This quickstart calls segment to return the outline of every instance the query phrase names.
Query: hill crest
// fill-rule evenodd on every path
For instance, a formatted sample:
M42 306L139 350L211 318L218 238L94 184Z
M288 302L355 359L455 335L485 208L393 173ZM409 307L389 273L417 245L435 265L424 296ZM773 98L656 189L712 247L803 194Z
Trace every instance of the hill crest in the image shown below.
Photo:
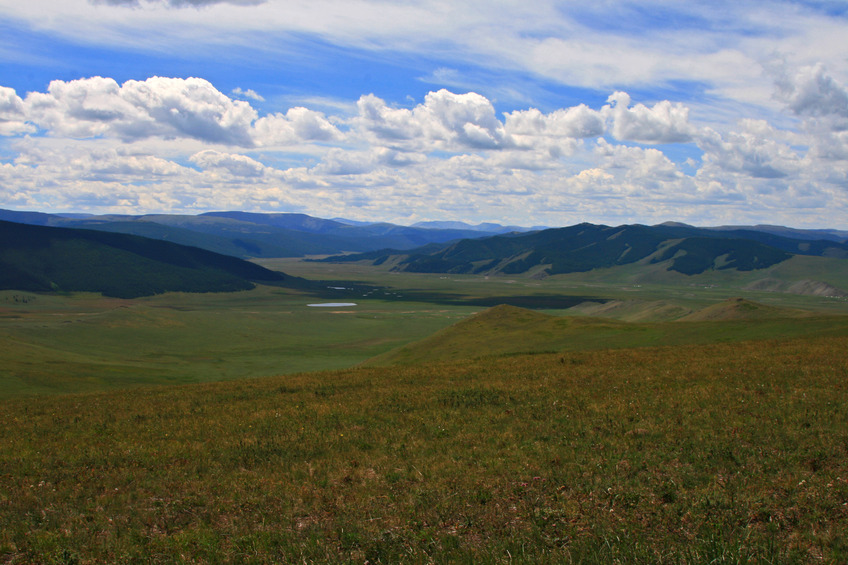
M717 321L740 320L758 320L776 318L796 317L806 315L804 312L767 305L739 297L734 297L706 307L680 318L679 321Z
M546 353L566 353L579 351L712 342L727 339L745 340L749 335L785 335L797 330L797 318L810 315L804 312L771 306L740 298L733 298L684 316L659 322L627 322L619 320L578 315L557 316L513 306L499 305L477 313L421 340L411 343L368 360L365 365L377 366L448 362L494 356ZM724 324L712 324L716 321L728 322Z

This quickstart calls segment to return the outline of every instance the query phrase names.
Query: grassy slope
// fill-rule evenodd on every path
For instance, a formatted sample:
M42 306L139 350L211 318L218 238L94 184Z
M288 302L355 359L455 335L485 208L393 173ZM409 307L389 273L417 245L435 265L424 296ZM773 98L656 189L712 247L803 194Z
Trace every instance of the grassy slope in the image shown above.
M369 360L370 365L415 364L446 360L470 359L490 355L573 351L658 345L678 345L776 337L848 334L848 316L813 316L808 313L777 308L739 299L733 299L706 308L682 319L686 321L633 323L607 319L569 316L553 316L509 306L499 306L457 323L417 342L407 344Z
M712 305L683 317L679 321L719 321L740 320L757 321L804 317L810 315L806 312L790 310L773 306L762 304L742 298L736 298Z
M708 286L732 287L751 290L760 281L769 280L781 283L774 291L784 291L798 281L813 280L825 283L842 290L848 293L848 261L842 259L802 256L794 256L788 260L764 269L749 271L726 270L722 271L711 271L701 275L689 276L667 270L664 265L650 265L643 262L607 269L598 269L590 272L556 277L565 280L630 285L636 284L701 288Z
M846 337L837 337L576 353L512 357L431 366L305 374L238 382L1 401L0 432L0 555L5 562L68 562L436 563L844 563L848 558L844 532L848 530L848 406Z

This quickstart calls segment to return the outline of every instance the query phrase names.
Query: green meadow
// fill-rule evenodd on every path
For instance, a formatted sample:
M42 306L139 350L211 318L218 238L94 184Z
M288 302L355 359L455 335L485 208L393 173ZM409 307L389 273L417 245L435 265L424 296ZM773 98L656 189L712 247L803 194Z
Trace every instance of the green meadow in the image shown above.
M206 384L5 400L0 406L4 426L0 435L0 555L8 563L844 563L848 557L848 393L846 389L846 336L499 357L413 367L365 368Z
M308 288L258 287L251 291L216 294L168 294L125 301L91 294L54 295L5 291L0 294L0 517L0 563L845 563L848 558L848 303L841 297L784 293L779 286L795 284L790 273L725 273L676 281L620 271L544 279L401 274L370 266L267 260L262 263L320 283ZM838 288L844 271L821 269ZM309 307L325 302L355 302L357 306Z
M353 308L315 308L307 305L330 300L288 289L260 287L252 291L208 294L175 293L130 300L111 299L91 294L57 296L9 291L0 292L0 337L5 345L0 352L0 388L4 397L12 394L80 392L150 384L173 384L235 379L296 372L350 367L388 349L411 340L420 339L468 314L470 307L447 310L429 305L414 305L376 300Z

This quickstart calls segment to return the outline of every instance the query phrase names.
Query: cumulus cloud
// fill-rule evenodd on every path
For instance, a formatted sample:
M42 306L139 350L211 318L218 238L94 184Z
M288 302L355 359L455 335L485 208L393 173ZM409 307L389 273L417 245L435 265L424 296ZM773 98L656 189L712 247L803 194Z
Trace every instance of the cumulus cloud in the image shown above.
M140 155L128 154L112 148L98 148L100 149L79 154L69 161L69 165L87 173L90 179L125 181L135 181L142 178L147 180L177 175L181 173L183 168L172 161L149 155Z
M784 104L786 109L801 120L801 132L797 136L794 145L800 146L807 145L810 149L806 157L810 168L815 168L816 162L820 160L828 167L817 169L822 178L833 179L833 161L841 161L848 160L848 88L829 75L823 64L816 64L791 70L783 63L778 65L771 65L770 70L775 78L775 87L774 98Z
M0 86L0 135L4 135L8 136L32 132L36 129L30 124L26 123L25 107L22 99L16 93L14 89Z
M600 159L601 170L617 172L636 185L646 188L656 188L664 183L681 180L684 176L667 156L655 148L630 147L622 145L613 145L600 138L594 152Z
M584 104L566 109L557 110L549 114L544 114L535 108L527 110L515 111L506 115L505 126L507 132L511 135L531 136L533 137L544 136L578 138L596 137L602 135L604 131L604 119L601 113L591 109Z
M390 143L413 140L441 144L444 148L461 147L480 149L492 149L503 146L508 142L502 123L497 119L493 105L487 98L476 93L456 94L443 89L427 94L423 103L410 110L388 107L384 101L373 95L362 96L357 105L359 112L357 123L361 128L379 140Z
M363 129L372 134L378 139L390 142L410 140L423 135L423 128L420 120L416 118L414 111L401 108L391 108L381 99L372 94L361 96L357 103L359 115L357 122Z
M455 140L473 147L484 148L496 147L504 143L504 133L502 125L496 117L494 108L490 101L483 96L472 92L465 94L455 94L443 89L436 92L427 93L423 106L423 112L434 119L447 133L448 139Z
M233 99L222 93L206 80L198 78L187 79L155 77L142 81L130 80L121 85L111 78L93 77L72 81L52 81L46 92L32 92L23 101L9 88L0 89L0 131L8 135L39 129L49 136L81 139L102 137L115 138L128 143L149 138L196 140L205 143L244 147L287 145L309 142L327 142L341 139L342 134L322 113L299 107L289 109L285 114L277 113L259 118L258 112L246 101ZM240 91L244 96L253 91Z
M776 98L785 103L792 112L799 116L809 117L836 116L842 118L848 118L848 90L827 74L822 64L800 68L792 77L783 71L776 81Z
M25 101L28 117L39 127L46 130L48 134L82 138L100 136L112 136L126 141L153 136L168 137L188 137L209 142L248 146L253 145L250 133L251 122L257 118L256 111L246 102L231 99L214 88L208 81L198 78L185 79L153 77L143 81L130 80L120 85L111 78L94 77L71 81L52 81L46 93L34 92L29 94Z
M339 148L332 148L324 157L321 163L314 167L312 171L316 174L341 175L359 175L370 172L375 167L375 155L369 152L344 150Z
M614 92L606 105L596 110L582 104L545 113L533 107L498 115L491 100L477 93L430 92L421 103L407 108L395 107L374 95L361 96L352 115L330 116L303 106L261 116L247 101L227 97L204 79L151 79L120 84L105 77L52 82L46 92L32 92L22 99L12 89L0 87L0 132L5 134L0 172L0 204L38 208L63 206L77 210L118 211L144 206L162 211L231 208L298 211L346 216L354 208L367 220L409 217L426 209L431 217L477 218L518 223L532 213L535 223L559 223L571 220L613 218L630 221L626 214L639 213L642 220L694 220L675 211L705 203L761 202L777 210L787 195L818 213L828 211L826 202L845 202L844 186L848 180L848 132L834 127L842 118L839 100L844 88L821 72L793 75L792 88L784 90L786 109L804 123L798 131L780 129L763 120L743 120L719 131L690 124L687 107L667 101L648 106L633 103L626 92ZM651 144L693 142L679 154ZM814 99L829 110L812 110ZM677 166L681 156L690 157L686 166ZM231 94L246 97L248 90L236 90Z
M602 111L612 122L612 133L618 140L646 143L678 143L692 141L696 130L689 122L689 109L680 103L673 104L669 101L662 101L649 108L640 103L630 108L631 98L627 93L618 91L611 95L608 99L609 105L604 107Z
M742 120L738 131L729 132L725 137L712 130L707 130L699 136L698 145L704 152L703 160L705 173L715 168L728 172L738 173L761 179L781 179L797 172L801 164L800 157L789 144L779 141L783 135L772 126L763 120Z
M278 113L260 118L254 123L254 137L257 145L263 146L284 145L292 144L304 141L325 142L341 139L342 135L336 126L329 122L323 114L303 107L290 108L285 114Z

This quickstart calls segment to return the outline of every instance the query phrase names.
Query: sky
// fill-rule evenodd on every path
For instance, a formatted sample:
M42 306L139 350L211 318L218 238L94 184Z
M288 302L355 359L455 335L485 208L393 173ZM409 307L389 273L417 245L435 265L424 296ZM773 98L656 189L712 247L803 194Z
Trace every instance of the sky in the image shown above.
M773 224L804 228L848 229L848 3L842 0L650 1L464 0L0 0L0 208L58 213L195 214L216 210L304 213L319 217L410 224L427 219L553 227L588 222L612 225L674 221L703 226Z

